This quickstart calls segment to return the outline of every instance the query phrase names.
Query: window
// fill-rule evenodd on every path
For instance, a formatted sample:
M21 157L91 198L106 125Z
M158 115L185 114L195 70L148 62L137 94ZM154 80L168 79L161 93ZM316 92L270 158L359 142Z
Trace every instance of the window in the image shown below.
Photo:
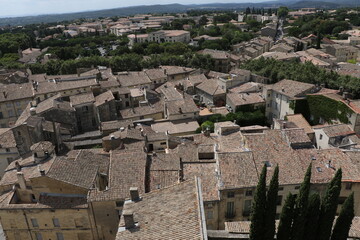
M234 192L228 192L227 195L228 198L234 198L235 194Z
M130 105L128 101L126 101L125 104L126 107L130 107L128 106Z
M160 145L166 145L166 142L161 142Z
M39 227L37 220L38 219L31 219L32 226L37 228L38 227Z
M234 207L234 202L227 202L227 207L226 218L233 218L235 216Z
M8 115L9 117L13 117L14 115L14 111L12 110L8 110Z
M0 112L0 119L3 119L3 114L4 113Z
M347 190L351 190L352 188L352 183L346 183L345 189Z
M284 190L284 187L280 187L279 186L278 191L280 191Z
M251 212L252 200L245 200L244 203L243 216L250 216Z
M299 189L301 187L299 186L295 186L295 190Z
M42 240L43 239L41 233L35 233L36 237L37 240Z
M10 152L10 149L8 148L6 148L6 152Z
M277 198L277 205L280 206L281 206L282 202L283 195L282 197L282 195L278 195Z
M209 219L213 219L213 211L207 211L206 218Z
M322 140L323 136L324 135L320 134L319 139Z
M246 196L252 196L253 195L253 191L251 190L246 190L245 195Z
M53 218L53 223L54 227L60 227L59 219L57 218Z
M20 106L22 104L19 102L14 103L17 105L15 106Z
M12 157L8 157L7 160L8 164L10 164L13 160L13 158Z
M56 233L57 239L58 240L64 240L64 237L62 233Z
M125 98L128 98L129 96L129 94L125 94Z
M317 172L322 172L322 171L321 167L316 167Z
M12 107L12 104L10 103L6 103L6 107L8 108Z
M88 112L89 109L88 106L84 106L83 108L82 106L82 111L84 112Z
M22 110L21 109L17 109L17 114L20 115L22 114Z

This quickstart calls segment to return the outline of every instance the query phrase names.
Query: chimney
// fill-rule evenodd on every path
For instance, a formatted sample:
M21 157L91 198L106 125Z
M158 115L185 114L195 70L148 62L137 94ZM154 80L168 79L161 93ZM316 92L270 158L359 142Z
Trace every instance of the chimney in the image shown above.
M123 213L124 220L125 224L125 228L127 229L131 229L131 228L135 227L134 216L133 212L128 210L124 210Z
M139 192L137 187L130 187L130 193L131 201L138 201L140 199L139 196Z
M24 176L22 172L17 172L18 183L19 183L21 189L26 189L26 185Z
M17 160L15 163L16 169L18 172L21 171L21 166Z

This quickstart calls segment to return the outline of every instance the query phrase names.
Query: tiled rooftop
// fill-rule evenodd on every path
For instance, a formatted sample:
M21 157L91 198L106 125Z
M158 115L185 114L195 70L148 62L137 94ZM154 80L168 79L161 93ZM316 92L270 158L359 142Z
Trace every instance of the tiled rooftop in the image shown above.
M302 96L303 93L309 91L314 88L315 88L315 85L307 83L297 82L299 81L288 80L284 79L274 84L272 87L273 90L278 92L282 94L292 98Z
M207 239L206 235L206 226L202 225L204 214L201 210L202 202L199 201L199 195L198 182L193 180L188 181L142 195L141 201L125 204L124 211L130 211L134 213L134 219L137 224L133 229L125 229L123 217L120 219L119 230L116 237L117 240L124 239L136 239L151 240L155 239L164 240L170 239L174 240L193 239Z

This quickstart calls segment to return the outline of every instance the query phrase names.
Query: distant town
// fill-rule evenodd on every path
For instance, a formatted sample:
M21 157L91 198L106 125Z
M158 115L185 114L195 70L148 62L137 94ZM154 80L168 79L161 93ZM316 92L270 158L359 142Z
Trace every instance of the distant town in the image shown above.
M140 14L124 17L115 16L16 26L0 26L0 225L0 239L64 240L197 239L208 240L239 239L262 240L360 240L360 8L292 8L283 6L275 8L248 7L235 11L196 9L174 14Z

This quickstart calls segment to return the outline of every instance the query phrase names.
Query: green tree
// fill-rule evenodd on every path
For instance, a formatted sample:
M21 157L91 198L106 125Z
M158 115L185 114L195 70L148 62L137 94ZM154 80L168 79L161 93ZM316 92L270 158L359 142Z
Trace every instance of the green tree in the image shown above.
M304 235L303 240L316 240L318 222L320 211L320 197L318 193L315 193L310 196L308 204L308 207L306 215L306 219Z
M266 180L267 168L265 164L260 175L254 198L254 202L253 202L251 219L250 232L250 240L263 240L264 235L265 231L264 226L265 228L265 224L266 202Z
M346 240L354 217L354 193L352 193L346 200L343 205L341 209L341 211L336 221L332 234L331 240Z
M288 14L289 10L287 7L279 7L277 13L278 17L281 18L286 18Z
M338 204L338 200L341 188L342 171L343 170L339 169L331 181L328 185L326 193L323 198L321 204L318 229L317 234L317 238L315 239L322 240L329 240L331 233L332 228Z
M203 26L207 24L208 20L206 16L202 16L199 20L199 25Z
M293 217L293 212L294 208L295 198L291 193L289 193L286 199L281 213L280 218L277 235L277 240L289 240L291 235L291 231L290 231L292 223Z
M263 240L272 240L274 239L275 231L275 223L276 213L277 203L278 191L279 183L278 179L279 175L279 168L280 167L276 166L269 187L267 194L266 207L265 219L264 236Z
M296 200L294 212L294 219L292 229L292 240L303 240L305 221L306 223L306 212L307 208L310 189L310 185L311 175L312 164L310 164L307 169L305 176L300 188L299 193Z

